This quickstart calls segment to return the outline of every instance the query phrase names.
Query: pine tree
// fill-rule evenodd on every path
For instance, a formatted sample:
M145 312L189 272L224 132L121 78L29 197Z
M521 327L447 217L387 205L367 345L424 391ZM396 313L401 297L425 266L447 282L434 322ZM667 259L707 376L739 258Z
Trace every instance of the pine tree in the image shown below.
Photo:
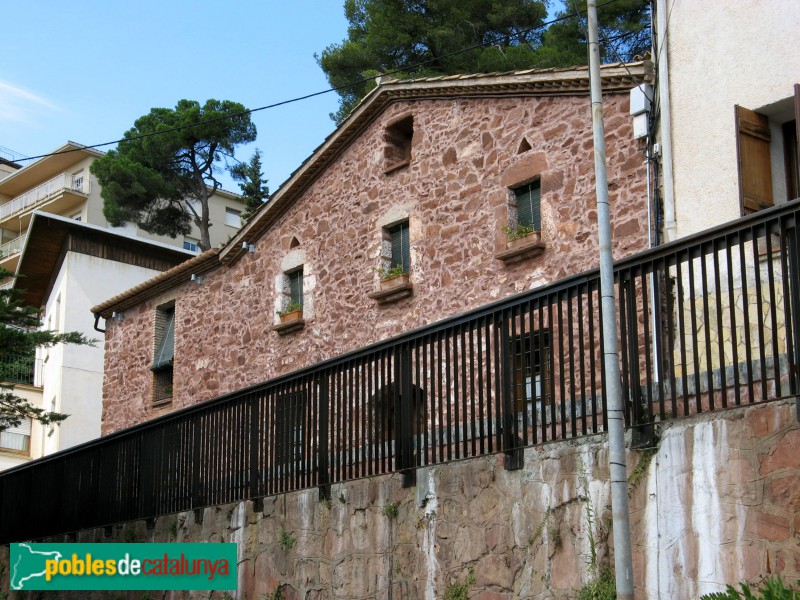
M261 158L260 150L256 149L249 162L245 163L239 163L231 168L230 172L233 179L238 182L242 195L245 201L245 208L241 215L242 223L246 222L267 200L269 196L269 189L267 185L267 180L263 178Z
M62 333L40 329L42 324L40 313L36 308L27 305L20 299L20 293L16 288L0 289L0 382L11 382L19 379L20 374L30 373L33 366L36 349L51 347L61 343L91 345L95 342L76 332ZM30 418L45 424L62 422L68 415L49 411L33 406L13 393L13 384L3 383L0 387L0 431L20 425L24 419ZM0 281L14 275L0 267Z

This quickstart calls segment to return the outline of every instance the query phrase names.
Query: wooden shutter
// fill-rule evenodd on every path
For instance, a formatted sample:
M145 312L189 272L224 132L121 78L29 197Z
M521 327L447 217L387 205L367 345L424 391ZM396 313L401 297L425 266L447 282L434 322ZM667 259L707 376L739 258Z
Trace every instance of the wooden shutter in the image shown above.
M770 154L770 143L771 139L768 120L766 116L736 105L736 123L739 185L742 213L745 214L774 206Z
M390 230L391 242L391 268L401 264L404 272L408 273L410 270L410 244L409 237L408 222L404 222L394 227Z
M153 364L151 369L157 369L172 364L174 356L174 308L163 312L166 321L160 342L158 344Z
M537 231L541 231L541 198L540 181L538 180L515 190L517 205L517 226L531 227Z
M784 138L784 151L787 191L787 197L789 201L800 197L800 150L797 143L800 139L800 84L795 84L794 89L794 108L795 120L784 124L783 130Z

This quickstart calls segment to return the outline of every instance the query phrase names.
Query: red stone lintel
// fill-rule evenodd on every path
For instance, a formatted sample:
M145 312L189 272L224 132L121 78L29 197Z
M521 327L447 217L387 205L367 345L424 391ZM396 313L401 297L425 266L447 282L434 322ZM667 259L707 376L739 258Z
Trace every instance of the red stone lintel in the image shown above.
M411 283L409 275L405 274L387 279L382 280L380 289L369 293L367 296L377 301L380 304L385 304L397 301L413 294L413 283Z
M305 320L301 317L301 318L296 319L280 323L272 327L272 330L277 332L280 335L286 335L295 331L299 330L303 328L305 324Z
M541 254L545 248L544 242L542 242L540 232L537 231L523 237L508 241L507 245L505 250L495 254L495 258L502 261L507 264L511 264L535 257Z

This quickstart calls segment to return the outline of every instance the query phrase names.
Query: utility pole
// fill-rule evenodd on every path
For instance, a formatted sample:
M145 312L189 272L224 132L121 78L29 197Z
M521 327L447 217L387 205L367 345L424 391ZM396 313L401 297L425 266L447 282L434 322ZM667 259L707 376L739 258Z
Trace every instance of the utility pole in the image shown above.
M605 391L608 428L609 462L611 485L616 584L617 597L621 600L633 600L633 575L627 481L624 418L618 351L612 248L606 165L606 149L604 137L603 110L600 70L596 0L588 0L588 26L590 81L594 144L598 230L600 258L600 287L602 314L601 331L604 343L606 380Z

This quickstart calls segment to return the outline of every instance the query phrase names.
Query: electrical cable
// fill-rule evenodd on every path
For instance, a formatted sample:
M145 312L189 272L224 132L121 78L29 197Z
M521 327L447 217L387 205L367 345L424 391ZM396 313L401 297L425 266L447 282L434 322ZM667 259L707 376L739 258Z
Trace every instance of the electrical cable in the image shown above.
M334 87L252 109L248 109L236 113L160 130L92 145L83 145L79 148L41 154L20 159L16 162L30 161L89 149L94 149L121 143L127 141L132 141L182 130L229 119L233 119L258 112L275 108L330 93L348 89L367 82L374 80L374 76L360 79L345 85ZM478 49L497 45L501 37L496 35L493 39L464 48L411 65L382 73L381 75L392 75L414 70L430 63ZM535 27L516 32L516 36L528 34L551 25L580 15L579 13L560 16ZM620 0L608 0L598 5L598 9L611 4Z

